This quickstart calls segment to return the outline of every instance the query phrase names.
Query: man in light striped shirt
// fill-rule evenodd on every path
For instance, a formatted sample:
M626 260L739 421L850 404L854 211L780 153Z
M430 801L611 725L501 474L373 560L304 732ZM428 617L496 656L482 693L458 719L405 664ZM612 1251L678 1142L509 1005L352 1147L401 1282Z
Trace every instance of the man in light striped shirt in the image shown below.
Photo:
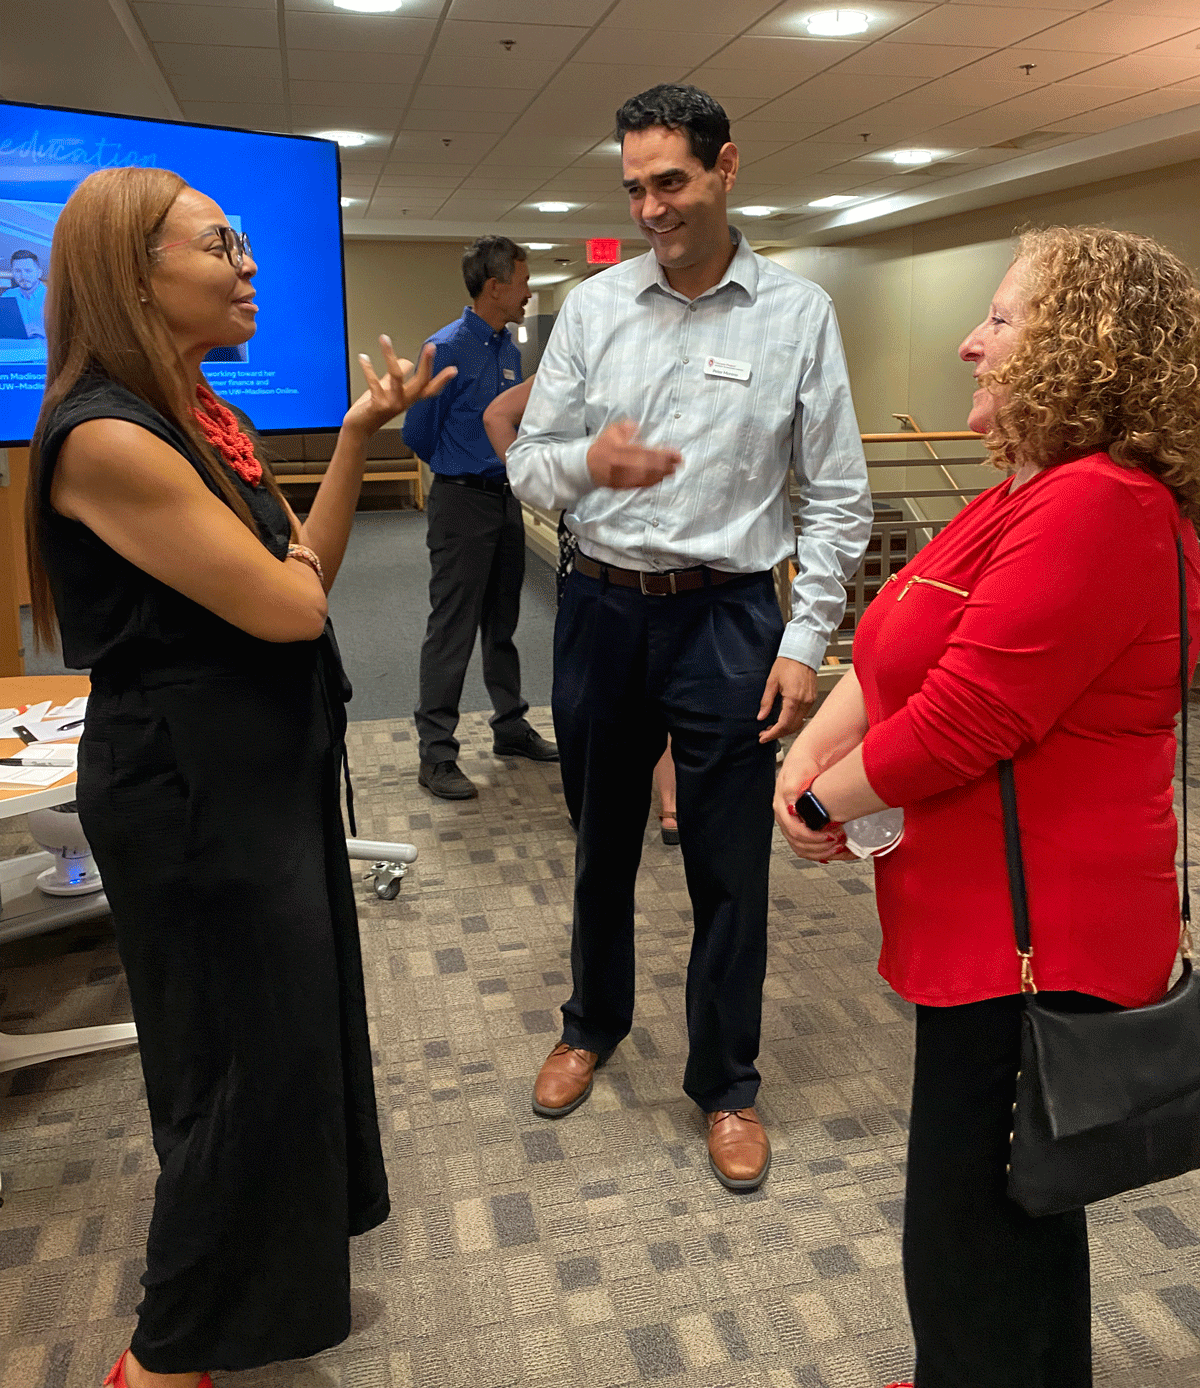
M634 998L634 890L649 806L651 771L671 734L676 765L678 822L695 926L686 993L689 1051L683 1087L706 1115L710 1165L731 1190L755 1189L768 1173L771 1147L755 1112L776 739L797 730L816 696L816 671L866 544L873 510L835 315L825 292L754 253L726 219L739 162L724 110L696 87L660 86L627 101L616 116L632 218L652 247L648 254L591 278L571 291L552 331L507 468L512 490L529 503L564 512L580 545L556 624L553 705L567 807L578 828L571 996L563 1008L564 1030L534 1084L533 1107L543 1117L562 1117L588 1098L594 1071L631 1030ZM792 620L785 627L775 600L771 569L789 555L797 561ZM788 469L795 469L801 493L800 536L795 534L788 493Z

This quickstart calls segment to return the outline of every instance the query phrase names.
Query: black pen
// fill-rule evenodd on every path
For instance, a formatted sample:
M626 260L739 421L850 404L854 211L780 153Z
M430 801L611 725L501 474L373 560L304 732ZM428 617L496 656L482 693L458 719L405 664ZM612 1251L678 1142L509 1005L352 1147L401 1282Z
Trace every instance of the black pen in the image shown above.
M7 766L16 766L30 768L52 767L73 768L75 764L74 760L64 760L60 759L28 761L18 757L12 758L0 758L0 765Z

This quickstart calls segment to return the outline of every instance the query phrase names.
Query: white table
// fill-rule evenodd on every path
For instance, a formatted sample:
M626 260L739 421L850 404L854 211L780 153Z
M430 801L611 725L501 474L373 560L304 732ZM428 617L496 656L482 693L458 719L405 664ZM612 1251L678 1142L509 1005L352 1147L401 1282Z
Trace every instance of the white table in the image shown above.
M0 861L0 943L36 935L70 924L106 916L110 909L103 890L79 897L48 897L35 885L38 874L55 863L51 854L41 851ZM58 1031L16 1035L0 1033L0 1072L51 1060L133 1044L138 1040L133 1022ZM57 706L90 691L86 676L30 676L0 679L0 709L31 705L50 699ZM72 801L75 795L75 772L71 771L52 787L23 790L18 786L0 783L0 820ZM0 739L0 756L12 756L24 746L19 740Z

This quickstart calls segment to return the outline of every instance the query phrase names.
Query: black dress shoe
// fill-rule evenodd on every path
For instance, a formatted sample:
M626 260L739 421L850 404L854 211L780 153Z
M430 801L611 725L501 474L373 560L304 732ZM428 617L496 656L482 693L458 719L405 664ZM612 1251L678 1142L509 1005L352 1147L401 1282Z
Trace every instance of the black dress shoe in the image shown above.
M460 770L454 761L444 761L436 763L421 763L418 775L418 783L439 798L450 800L464 800L478 797L478 791L473 782Z
M543 738L534 730L530 728L511 739L495 739L492 750L494 755L504 757L522 757L541 762L554 762L560 760L557 746Z

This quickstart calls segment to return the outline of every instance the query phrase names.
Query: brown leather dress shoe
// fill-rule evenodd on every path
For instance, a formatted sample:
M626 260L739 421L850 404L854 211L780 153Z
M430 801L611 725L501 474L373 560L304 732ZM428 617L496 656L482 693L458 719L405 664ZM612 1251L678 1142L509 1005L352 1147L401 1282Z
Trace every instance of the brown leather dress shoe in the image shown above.
M563 1117L578 1108L588 1097L592 1089L594 1070L604 1063L599 1054L560 1042L553 1049L541 1068L534 1086L532 1104L534 1112L543 1117L556 1118Z
M710 1164L718 1180L729 1189L737 1191L750 1191L758 1188L766 1178L771 1162L771 1150L769 1141L753 1107L732 1111L719 1111L705 1114L708 1130L707 1141Z

